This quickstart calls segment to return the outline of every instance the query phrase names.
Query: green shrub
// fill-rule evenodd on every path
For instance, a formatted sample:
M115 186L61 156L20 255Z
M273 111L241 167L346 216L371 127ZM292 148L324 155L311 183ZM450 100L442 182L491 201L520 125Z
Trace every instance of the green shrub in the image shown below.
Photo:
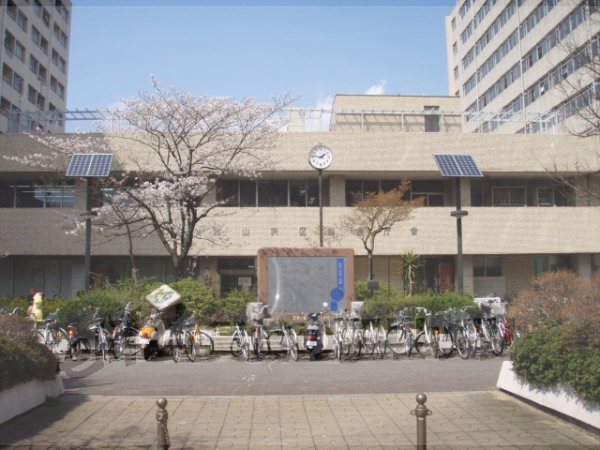
M15 385L35 379L47 380L55 377L57 368L58 361L51 351L44 346L32 340L23 340L14 338L4 331L0 331L0 391L5 390Z
M27 314L27 310L31 303L27 299L19 298L0 298L0 309L4 310L7 313L12 313L13 310L18 307L20 310L18 313L19 316L24 316Z
M568 384L583 398L591 401L600 402L600 349L596 345L585 348L574 349L568 353L565 375L565 382Z
M540 330L526 334L516 341L511 350L511 359L513 363L513 369L515 373L529 382L533 386L538 388L555 386L565 379L565 370L567 359L566 345L562 331L557 327Z
M188 311L192 312L202 323L210 323L213 317L220 313L220 306L219 301L215 296L212 290L204 284L192 278L187 278L176 281L169 285L182 296L183 307Z
M237 316L245 314L247 303L258 301L256 291L250 290L248 291L240 289L236 289L231 291L230 291L223 297L219 300L222 315L225 320L223 323L233 323L233 319Z

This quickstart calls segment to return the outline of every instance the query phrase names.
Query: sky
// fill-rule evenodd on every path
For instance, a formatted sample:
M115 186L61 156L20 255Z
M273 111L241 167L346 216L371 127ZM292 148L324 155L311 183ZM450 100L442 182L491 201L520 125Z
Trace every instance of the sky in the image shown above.
M150 77L154 76L162 86L174 86L201 96L253 97L261 102L288 91L298 97L294 107L329 107L335 94L417 94L448 95L447 66L444 19L456 3L451 0L246 0L161 0L73 0L67 109L103 109L117 105L122 98L134 97L139 90L151 88Z

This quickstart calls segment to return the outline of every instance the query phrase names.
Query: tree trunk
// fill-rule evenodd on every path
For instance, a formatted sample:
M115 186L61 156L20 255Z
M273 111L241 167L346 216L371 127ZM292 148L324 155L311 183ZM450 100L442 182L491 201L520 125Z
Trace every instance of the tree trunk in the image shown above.
M373 255L372 251L370 252L368 252L368 279L369 281L373 280L374 276L373 269Z

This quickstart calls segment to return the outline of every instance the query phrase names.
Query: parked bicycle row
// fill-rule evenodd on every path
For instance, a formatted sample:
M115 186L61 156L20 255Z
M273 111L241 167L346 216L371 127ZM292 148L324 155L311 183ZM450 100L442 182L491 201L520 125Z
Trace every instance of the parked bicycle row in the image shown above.
M290 320L296 316L283 313L271 318L267 305L253 310L250 329L246 316L237 317L229 341L229 350L234 357L246 360L263 357L269 353L282 353L296 362L299 358L301 347L307 352L310 360L318 359L325 349L331 349L336 360L357 359L365 355L377 357L423 355L446 357L455 352L464 359L483 353L500 355L512 341L512 334L503 316L494 314L485 304L482 308L455 308L435 314L421 307L402 310L390 318L369 317L343 312L331 312L325 302L321 311L307 314L303 323ZM42 327L35 329L37 339L56 353L64 353L67 358L79 359L84 353L95 354L104 359L110 358L121 359L142 356L147 360L158 356L162 353L171 355L176 362L183 358L193 361L199 356L208 356L215 351L215 332L202 328L199 320L192 315L174 317L168 327L162 313L153 312L139 325L133 319L129 303L120 315L106 318L97 309L69 321L66 327L61 327L58 320L58 311L48 315ZM106 328L107 319L111 332ZM265 326L268 317L270 324Z

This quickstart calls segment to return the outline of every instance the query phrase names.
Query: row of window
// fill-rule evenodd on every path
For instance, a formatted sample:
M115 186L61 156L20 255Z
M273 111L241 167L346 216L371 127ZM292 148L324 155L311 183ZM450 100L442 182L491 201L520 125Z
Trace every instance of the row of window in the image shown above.
M17 24L24 32L27 32L27 17L17 6L13 0L7 0L7 13ZM38 29L32 25L32 39L47 55L48 49L48 41L44 39ZM39 1L34 4L34 12L41 18L43 23L48 27L50 26L50 13L43 7ZM56 22L54 22L53 31L54 37L67 49L67 35ZM65 20L68 24L68 11L61 2L61 7L56 6L61 14L67 14Z
M466 0L463 4L459 10L459 14L461 19L464 19L465 16L470 9L472 5L472 0Z
M317 180L223 180L219 185L217 191L217 201L224 202L224 206L257 207L291 206L306 207L319 206L319 189ZM325 201L329 199L328 188L328 182L324 179L323 192L323 202L326 207Z
M503 58L518 44L519 40L524 38L539 22L547 13L555 7L559 0L545 0L528 16L518 30L515 30L466 82L463 86L463 94L466 95L475 87L478 82L482 81ZM586 17L586 6L583 2L579 7L556 27L532 50L526 54L522 61L523 69L523 73L550 49L563 39L584 21ZM541 47L545 45L545 50Z
M521 6L524 0L511 0L508 5L499 15L477 41L473 47L469 51L462 60L463 69L465 69L473 62L475 58L489 43L492 39L503 27L514 14L517 8Z
M487 15L495 4L496 4L496 0L486 0L473 19L465 28L461 35L461 41L464 45L474 31Z
M12 133L16 133L36 131L45 131L45 124L40 123L34 118L22 113L22 112L19 108L4 97L0 97L0 114L9 120L8 132ZM58 127L62 129L64 126L64 121L63 114L58 112L56 106L49 102L48 107L48 112L56 112L52 116L46 123L53 127Z
M14 185L6 187L0 187L0 207L9 208L72 208L74 205L74 186L47 186L25 185Z
M488 89L469 107L466 111L476 110L479 101L479 108L483 108L498 96L521 76L527 70L560 42L577 27L583 23L586 13L585 6L582 5L566 18L540 41L522 60L514 65ZM573 56L555 67L544 79L539 81L526 92L525 100L527 106L550 88L556 85L581 66L581 57ZM502 116L511 111L515 112L522 109L521 96L503 108ZM592 52L597 54L600 37L596 36L592 40Z
M515 113L523 109L523 105L528 106L555 86L559 85L563 80L600 55L600 33L591 40L590 45L585 45L574 54L556 66L524 92L524 96L520 95L508 104L496 118L499 119L506 119L510 117ZM585 95L580 95L567 104L564 109L566 114L561 114L560 121L584 107ZM480 131L487 132L493 131L499 126L496 119L490 119L489 124L483 123ZM543 129L541 123L531 125L532 129L536 129L535 133ZM512 68L519 76L519 66L518 64ZM482 106L488 104L484 101ZM554 108L555 111L560 108ZM471 118L467 117L467 121Z

